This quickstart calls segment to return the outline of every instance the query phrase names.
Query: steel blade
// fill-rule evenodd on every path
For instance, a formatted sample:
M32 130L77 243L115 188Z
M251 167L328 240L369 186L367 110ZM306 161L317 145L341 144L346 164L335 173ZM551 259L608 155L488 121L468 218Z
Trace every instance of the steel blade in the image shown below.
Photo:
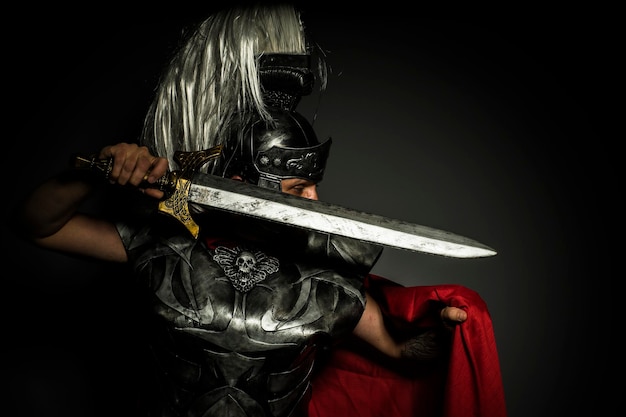
M322 201L312 200L213 175L198 173L194 176L188 195L189 201L205 206L302 228L356 239L393 248L458 258L476 258L492 256L496 254L495 250L477 241L445 231L348 208Z

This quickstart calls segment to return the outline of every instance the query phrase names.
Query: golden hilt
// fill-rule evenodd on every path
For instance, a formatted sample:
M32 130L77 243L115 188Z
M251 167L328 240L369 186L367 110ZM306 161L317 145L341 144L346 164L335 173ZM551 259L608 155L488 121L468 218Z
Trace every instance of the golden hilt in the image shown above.
M174 158L179 165L181 169L168 172L154 183L143 183L139 186L146 188L157 188L165 193L165 198L159 202L158 210L175 218L184 225L195 239L199 234L199 227L191 216L188 205L188 197L192 179L197 170L209 161L218 157L223 149L222 144L206 150L186 152L179 151L174 154ZM86 169L101 173L105 179L109 178L113 164L113 158L98 159L96 154L88 156L75 155L73 159L73 168Z
M159 211L172 216L182 223L192 235L196 239L199 234L199 227L195 222L191 216L188 205L189 192L193 176L197 170L209 161L216 158L221 154L222 146L217 146L206 150L187 152L179 151L174 154L175 159L181 168L177 177L174 191L170 194L168 198L159 203Z

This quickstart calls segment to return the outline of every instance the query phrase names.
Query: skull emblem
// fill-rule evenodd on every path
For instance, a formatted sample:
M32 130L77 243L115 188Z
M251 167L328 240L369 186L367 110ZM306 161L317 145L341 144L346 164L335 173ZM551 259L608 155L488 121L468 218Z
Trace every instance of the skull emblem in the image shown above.
M244 249L239 247L231 248L217 246L213 258L222 268L236 290L244 293L252 289L258 283L266 279L267 276L274 273L279 270L279 259L269 256L261 252L250 249Z
M244 273L249 274L256 264L256 259L253 253L248 251L242 251L238 256L235 261L236 266L237 266L240 272Z

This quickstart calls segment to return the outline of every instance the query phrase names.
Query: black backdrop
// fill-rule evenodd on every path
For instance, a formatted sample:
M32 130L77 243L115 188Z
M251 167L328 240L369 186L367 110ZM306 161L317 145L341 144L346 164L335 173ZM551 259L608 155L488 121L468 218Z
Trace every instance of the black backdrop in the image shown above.
M315 126L320 137L332 136L334 141L325 181L320 189L322 199L350 207L444 229L479 240L499 250L494 258L463 260L387 250L373 271L407 285L458 283L478 291L488 303L493 318L510 416L550 416L607 411L618 402L606 379L617 362L611 308L619 302L613 294L611 261L603 258L610 229L618 226L603 197L618 194L612 155L615 136L604 133L609 115L605 93L612 90L611 26L533 20L524 22L414 19L403 13L357 11L353 14L308 10L305 18L314 37L327 51L332 70L328 91L304 99L299 110L311 119L316 114ZM136 140L158 73L177 44L181 28L204 17L208 8L128 15L109 10L71 15L64 10L14 11L15 29L5 32L5 135L5 195L10 196L4 218L10 223L10 206L41 179L63 167L72 152L95 150L107 143ZM6 265L3 282L3 371L6 395L22 416L93 416L126 415L131 408L141 362L137 335L141 326L126 273L120 268L42 251L17 240L3 224L3 261Z

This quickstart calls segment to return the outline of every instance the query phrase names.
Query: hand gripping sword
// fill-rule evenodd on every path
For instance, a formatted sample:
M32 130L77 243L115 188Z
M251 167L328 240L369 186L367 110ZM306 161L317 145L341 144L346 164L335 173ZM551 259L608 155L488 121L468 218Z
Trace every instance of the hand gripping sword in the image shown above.
M315 231L342 236L393 248L458 258L479 258L496 255L495 250L477 241L445 231L408 222L376 215L321 201L308 199L198 171L201 166L220 155L221 145L210 149L193 152L175 152L175 158L180 166L179 170L170 171L153 184L144 185L161 189L165 194L165 198L159 202L159 211L174 217L184 225L195 239L199 234L199 227L192 218L189 209L190 202L211 208ZM108 177L112 168L112 159L97 159L95 155L86 157L74 156L74 167L98 171Z

